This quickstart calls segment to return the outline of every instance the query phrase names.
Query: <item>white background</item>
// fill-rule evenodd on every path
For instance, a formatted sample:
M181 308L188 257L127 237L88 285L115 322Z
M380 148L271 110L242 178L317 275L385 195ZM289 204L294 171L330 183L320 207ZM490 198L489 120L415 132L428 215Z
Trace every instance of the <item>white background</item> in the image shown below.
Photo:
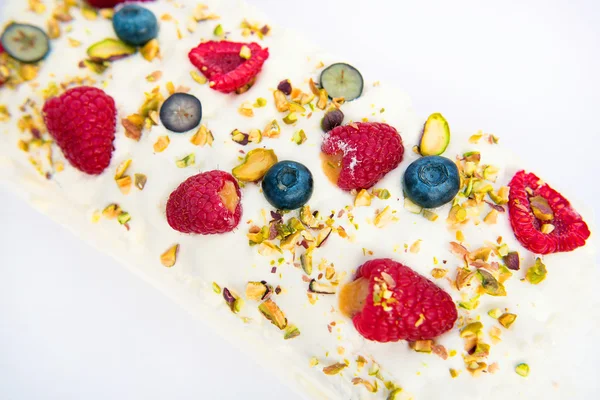
M360 68L367 81L386 80L411 93L417 112L423 116L441 110L455 130L494 132L522 157L531 158L544 179L576 198L581 198L600 213L598 151L600 144L600 3L596 0L444 1L248 0L270 13L272 24L289 26ZM142 282L115 263L0 188L0 399L25 399L293 399L300 398L274 380L250 359L235 350L157 291Z

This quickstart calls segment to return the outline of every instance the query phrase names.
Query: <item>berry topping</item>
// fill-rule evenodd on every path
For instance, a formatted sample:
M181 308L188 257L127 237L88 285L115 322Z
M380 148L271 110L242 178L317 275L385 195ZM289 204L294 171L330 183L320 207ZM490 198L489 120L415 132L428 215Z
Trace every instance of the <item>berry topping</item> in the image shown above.
M34 63L40 61L49 53L50 47L48 36L39 28L35 26L26 24L13 23L7 27L0 38L0 41L3 48L12 58L24 63Z
M402 159L404 151L401 135L392 126L382 123L354 123L349 125L339 126L330 131L325 137L321 149L323 153L323 168L325 173L331 181L342 189L349 191L353 189L367 189L373 186L389 172L398 166Z
M209 41L200 44L195 48L190 51L189 56L191 63L195 66L209 79L211 88L224 93L228 93L236 91L242 92L252 85L256 76L261 70L264 63L269 58L269 53L268 49L264 49L255 43L241 43L225 41Z
M331 65L321 72L320 83L321 87L325 89L331 98L338 98L342 97L347 101L353 100L361 96L364 84L362 76L358 70L352 66L344 63L337 63Z
M344 115L342 111L338 109L334 109L327 112L324 116L321 122L321 126L324 132L328 132L334 128L343 124Z
M166 214L169 225L174 229L183 233L210 234L219 234L232 231L239 223L242 214L241 193L237 182L233 176L223 171L213 170L190 177L182 183L171 193L166 206Z
M381 342L393 342L401 340L413 341L434 339L452 328L457 318L456 307L450 295L430 281L406 266L390 259L376 259L367 262L358 268L354 281L342 287L339 297L340 312L352 319L355 327L361 335L370 340Z
M460 185L460 179L458 169L455 163L445 157L437 156L426 156L418 159L409 165L405 172L403 183L405 194L411 201L420 206L426 208L433 208L438 207L452 200L458 192Z
M291 210L299 208L308 202L312 195L313 191L313 178L311 172L302 164L292 161L280 161L268 170L262 182L263 193L270 204L277 209L286 210Z
M175 93L166 100L161 107L160 112L160 120L167 129L174 132L180 133L188 131L196 127L200 123L202 116L202 108L200 100L194 96L186 93Z
M68 90L60 96L52 98L46 102L43 108L44 120L49 132L63 152L68 161L75 167L85 173L95 175L102 173L108 166L112 156L116 125L116 111L114 99L100 89L82 86Z
M420 152L423 156L440 155L446 150L450 140L450 131L449 126L445 118L439 113L435 113L430 115L425 124L424 127L419 148Z
M525 248L537 254L545 254L571 251L584 245L590 235L590 231L580 215L573 209L569 201L547 184L542 182L535 174L520 171L515 174L510 183L509 201L508 205L511 224L516 237Z
M126 5L121 8L114 14L113 21L113 26L118 38L129 44L136 46L141 46L156 37L158 33L158 22L156 16L149 10L141 6L130 4L132 5Z

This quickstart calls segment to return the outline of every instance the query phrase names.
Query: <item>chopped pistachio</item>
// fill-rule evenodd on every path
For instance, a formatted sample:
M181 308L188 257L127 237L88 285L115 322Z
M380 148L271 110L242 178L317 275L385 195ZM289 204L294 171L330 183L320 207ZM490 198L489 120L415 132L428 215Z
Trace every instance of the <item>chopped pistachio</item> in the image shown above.
M290 112L287 116L283 118L283 122L286 124L290 125L296 123L298 119L298 118L295 112Z
M418 341L410 342L409 344L410 348L411 348L417 352L430 353L431 353L433 346L433 340L416 340Z
M495 319L498 319L502 314L502 313L501 309L497 308L493 309L491 309L488 313L489 316Z
M544 265L542 261L539 257L535 259L535 264L527 270L526 275L526 280L532 284L536 285L542 282L547 277L547 272L545 264Z
M452 368L450 368L449 371L452 378L455 378L459 376L460 372Z
M417 254L420 250L420 248L422 240L420 239L418 240L417 240L410 246L409 251L414 254Z
M256 129L251 129L249 133L248 134L248 140L250 143L254 143L256 144L261 143L262 139L262 134L260 130Z
M260 180L273 165L277 163L278 159L273 150L269 149L258 148L250 151L246 156L241 164L232 169L232 173L238 180L246 182L255 182Z
M267 101L265 98L259 97L259 99L258 97L253 105L256 108L261 108L266 106L267 105Z
M321 230L320 230L316 240L316 247L321 247L321 246L327 239L330 235L332 231L332 227L327 227Z
M335 363L335 364L327 366L323 368L323 372L327 375L336 375L348 366L344 363Z
M493 209L485 216L484 221L486 224L490 224L490 225L498 223L497 222L498 214L499 214L497 210Z
M549 234L553 232L555 228L555 226L551 224L543 224L540 229L541 232L545 234Z
M509 313L505 313L498 317L498 321L503 327L508 329L513 324L517 317L517 315L515 314Z
M248 46L244 45L241 47L240 54L239 52L240 57L246 60L250 59L252 55L251 53L251 49Z
M497 193L493 191L488 191L488 195L493 202L498 205L504 205L508 203L508 200L509 188L505 186L504 186L499 189Z
M431 274L434 278L439 279L443 278L448 272L448 270L441 268L434 268L433 270L432 268Z
M220 37L224 35L224 30L221 24L218 24L213 31L213 34L218 37Z
M188 155L179 160L176 161L176 166L179 168L184 168L195 164L195 155L196 154L192 153Z
M242 115L248 117L252 117L254 116L254 112L252 106L253 105L248 102L243 102L238 109L238 112Z
M131 218L130 214L126 212L123 212L117 216L117 219L120 224L123 225L127 224L131 219Z
M422 215L428 220L433 222L437 220L439 216L435 213L429 210L425 209L424 208Z
M483 325L482 323L477 321L478 322L474 322L470 323L464 327L460 330L460 337L462 338L466 338L471 336L475 336L483 329Z
M122 211L119 205L115 204L111 204L105 208L102 212L103 216L109 219L113 219L118 217L118 215L120 215Z
M503 257L503 261L508 269L513 270L519 270L520 268L520 260L519 253L517 252L509 252L504 256Z
M168 147L170 142L170 138L167 136L159 136L153 147L155 152L159 153L163 151Z
M267 285L264 281L258 282L251 282L253 281L247 283L246 290L246 297L251 300L260 301L258 300L263 300L269 291L269 287Z
M291 140L298 145L300 145L307 141L307 137L303 129L299 129L301 130L296 131L292 137Z
M131 159L127 159L119 164L116 170L114 179L117 180L123 177L125 174L132 161Z
M270 299L268 299L260 304L258 308L262 315L269 320L272 324L276 326L281 330L285 329L287 326L287 320L282 312L275 302Z
M217 294L220 294L221 292L221 287L215 282L212 283L212 287L213 291Z
M355 208L356 207L365 206L370 206L371 204L371 196L367 190L363 189L361 190L360 190L356 196L354 203Z
M129 176L124 176L124 177L117 179L116 180L117 185L122 193L126 195L129 194L132 184L132 178Z
M310 361L309 362L309 366L312 367L313 367L319 364L319 362L317 358L315 357L311 357Z
M273 92L274 100L277 111L282 112L288 111L289 109L289 104L285 95L281 90L276 90Z
M420 214L423 209L423 208L415 203L407 197L405 197L404 200L404 208L408 211L415 214Z
M387 206L375 217L374 221L374 225L378 228L382 228L394 220L393 213L390 207L391 206Z
M530 371L530 367L525 363L519 363L515 368L515 372L519 375L523 377L527 377L528 376Z
M300 331L299 330L296 326L292 325L290 325L285 329L284 340L294 339L292 338L294 338L300 335Z
M470 299L466 301L461 301L458 303L459 307L463 308L467 310L472 310L476 309L479 305L480 301L479 302L480 295L475 295Z
M276 138L280 136L281 129L280 126L276 120L272 120L271 122L266 125L262 133L264 137L272 138Z
M536 196L529 198L530 206L532 211L536 218L542 221L551 221L554 217L553 211L548 202L544 197L540 196Z
M385 200L389 199L391 196L390 192L386 189L373 189L372 192L372 194L380 199Z
M207 144L211 146L214 140L214 137L212 133L206 126L207 125L202 124L195 134L194 134L190 140L192 144L203 147Z
M152 39L143 46L140 51L142 55L147 61L151 61L155 59L159 55L160 51L159 43L157 39Z
M200 84L204 84L207 82L207 78L203 75L194 70L193 69L190 73L190 75L194 81Z
M310 251L306 251L308 252L304 253L300 256L301 264L302 268L307 275L311 275L313 270L313 263L312 252Z
M169 268L175 265L178 252L179 248L179 244L175 244L175 245L166 250L160 257L162 265Z
M495 296L506 296L506 291L502 283L499 282L491 273L484 269L479 269L478 272L481 279L482 286L485 292L490 295Z

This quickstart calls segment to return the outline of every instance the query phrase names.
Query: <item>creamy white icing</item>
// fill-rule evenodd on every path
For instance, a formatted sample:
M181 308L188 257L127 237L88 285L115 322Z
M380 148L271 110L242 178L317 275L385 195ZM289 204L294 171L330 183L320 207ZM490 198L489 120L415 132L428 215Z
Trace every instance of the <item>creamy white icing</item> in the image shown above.
M90 74L78 66L88 46L114 34L110 21L100 18L94 21L83 20L76 9L71 31L52 42L52 51L40 71L37 90L24 83L15 91L0 88L0 104L6 104L13 118L0 126L0 180L24 195L35 206L96 245L166 293L258 359L269 369L311 398L385 398L388 392L381 383L375 395L352 383L358 354L378 362L385 377L406 389L405 398L432 399L578 398L577 364L586 355L572 343L598 327L600 307L593 292L596 276L592 243L571 253L544 256L549 278L536 287L520 280L535 258L514 239L506 214L499 215L497 225L468 224L462 230L472 250L501 236L511 249L521 253L523 268L505 283L508 297L481 296L481 305L474 311L459 310L461 316L480 316L486 331L499 324L485 314L494 307L507 308L519 316L510 330L502 330L502 342L492 346L488 363L498 362L498 372L473 378L464 370L463 343L456 328L437 341L458 354L445 361L432 354L415 353L405 342L384 344L365 341L337 310L337 296L320 295L315 305L309 303L301 271L290 264L291 253L265 258L247 243L248 220L263 226L262 210L271 210L256 184L243 188L243 218L237 231L219 236L186 236L170 229L163 214L169 193L181 182L199 171L219 168L228 172L239 163L239 149L273 148L280 160L293 159L310 167L315 181L315 191L309 205L327 215L353 203L353 197L330 184L320 169L319 150L323 134L319 126L322 112L317 109L311 119L301 118L294 127L283 124L273 105L271 90L285 77L308 93L307 79L319 77L318 64L338 61L278 26L259 44L269 47L271 55L252 90L242 95L223 95L193 81L189 74L194 68L187 59L187 52L203 39L211 39L217 22L223 26L230 40L246 41L238 27L243 18L270 23L264 15L243 4L234 9L228 2L206 1L210 11L222 16L220 20L200 22L193 34L185 28L196 1L181 0L176 3L163 1L145 4L159 16L168 13L178 22L184 38L178 39L175 21L161 21L159 38L162 58L147 63L139 54L115 62L102 77L91 75L116 101L119 119L136 112L148 91L160 84L164 95L166 82L186 86L203 102L203 121L216 137L212 146L197 147L188 142L193 132L176 135L159 125L144 133L139 143L128 138L118 123L112 165L99 177L89 177L69 166L49 180L42 178L27 161L27 155L17 148L19 107L27 98L43 103L40 92L50 81L61 82L70 77ZM315 265L323 258L351 276L356 268L371 257L389 257L408 265L426 277L435 265L453 271L460 264L447 245L455 236L444 221L449 206L435 210L441 217L433 223L404 209L400 182L404 170L417 156L410 148L417 143L424 120L413 113L408 95L384 85L372 86L378 78L367 76L362 97L342 107L347 121L365 118L394 125L403 137L406 149L403 163L375 186L388 189L392 196L389 200L374 199L372 206L353 209L358 230L344 217L337 219L353 240L333 235L314 253ZM302 335L286 342L280 332L257 312L256 303L248 300L240 315L252 318L249 324L230 312L221 296L212 292L212 281L242 294L248 280L264 280L285 290L274 299ZM451 157L469 150L481 151L483 162L501 167L497 185L506 184L515 171L527 166L500 145L467 143L468 135L455 132L445 155ZM275 117L282 127L282 137L243 147L230 140L231 130L261 129ZM129 171L147 174L149 180L144 190L122 195L113 179L116 166L130 157L133 161ZM97 224L90 223L93 212L115 202L132 215L129 232L114 221L103 219ZM27 5L17 0L7 2L1 17L45 26L47 16L26 12ZM399 220L380 229L371 224L376 211L390 205ZM253 103L258 96L268 99L267 107L255 109L254 118L242 117L236 109L245 101ZM176 266L168 270L160 264L160 254L175 243L181 244ZM323 375L322 367L346 359L351 363L341 376ZM153 145L161 135L169 135L171 142L166 151L154 154ZM532 372L526 380L513 372L516 363L528 362ZM195 152L196 164L187 168L177 168L174 161ZM309 140L299 147L289 139L299 128L304 130ZM435 281L459 301L461 295L442 278ZM143 78L158 69L164 73L160 81L149 83ZM405 252L405 247L421 239L419 253ZM272 275L270 260L287 258ZM588 211L577 203L573 204L591 224ZM83 43L78 48L67 45L69 36ZM456 379L450 378L449 367L464 372ZM308 366L311 356L320 360L317 367ZM331 321L337 322L331 333L326 328ZM338 346L344 347L344 355L337 354ZM358 376L368 378L365 367ZM363 248L374 252L365 256ZM54 156L63 157L57 148Z

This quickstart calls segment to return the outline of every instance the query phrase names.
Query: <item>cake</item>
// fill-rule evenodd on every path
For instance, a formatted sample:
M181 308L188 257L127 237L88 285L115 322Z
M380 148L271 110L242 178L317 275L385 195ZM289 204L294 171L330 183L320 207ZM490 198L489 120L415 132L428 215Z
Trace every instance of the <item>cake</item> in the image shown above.
M492 134L456 132L439 112L422 119L413 113L408 96L382 84L275 26L251 7L232 9L224 2L147 2L139 20L156 27L135 38L111 8L99 9L67 2L54 8L39 1L9 1L1 13L37 39L46 36L51 40L26 51L4 44L0 62L0 149L3 183L23 193L33 205L108 252L251 353L268 368L309 398L353 398L428 399L451 395L457 398L577 398L578 389L569 373L584 355L570 353L571 343L590 326L578 311L583 299L593 299L595 253L588 239L590 216L539 180L544 175L517 159ZM286 197L276 190L283 170L300 174L302 189ZM420 186L426 166L433 165L429 177L431 186L455 182L435 196ZM10 39L18 26L5 24L3 39ZM350 76L349 85L335 85L341 75ZM577 287L577 296L564 290Z

